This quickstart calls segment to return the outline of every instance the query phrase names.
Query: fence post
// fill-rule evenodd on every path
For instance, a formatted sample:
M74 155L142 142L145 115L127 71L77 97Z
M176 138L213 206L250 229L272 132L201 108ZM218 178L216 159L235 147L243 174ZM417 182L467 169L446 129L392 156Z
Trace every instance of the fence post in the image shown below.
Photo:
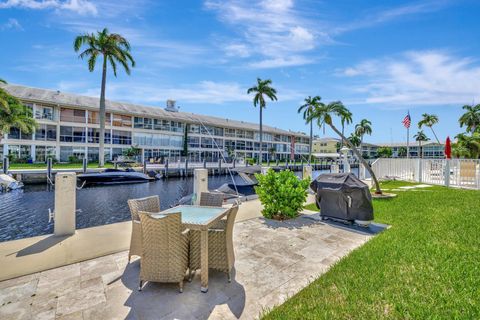
M417 169L417 182L422 183L423 177L423 165L422 158L418 158L417 163L418 168Z
M9 165L9 161L8 157L5 156L3 160L3 173L6 174L8 173Z
M446 159L444 175L445 185L447 187L451 186L450 185L450 159Z

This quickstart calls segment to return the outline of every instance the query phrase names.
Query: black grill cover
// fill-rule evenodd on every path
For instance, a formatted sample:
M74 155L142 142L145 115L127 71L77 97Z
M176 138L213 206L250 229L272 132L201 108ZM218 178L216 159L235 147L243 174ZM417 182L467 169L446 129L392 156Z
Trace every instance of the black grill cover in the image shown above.
M319 176L310 184L310 188L316 193L316 202L322 216L351 221L356 220L368 221L373 220L373 215L372 198L368 186L359 179L353 173L333 173L331 174L323 174Z

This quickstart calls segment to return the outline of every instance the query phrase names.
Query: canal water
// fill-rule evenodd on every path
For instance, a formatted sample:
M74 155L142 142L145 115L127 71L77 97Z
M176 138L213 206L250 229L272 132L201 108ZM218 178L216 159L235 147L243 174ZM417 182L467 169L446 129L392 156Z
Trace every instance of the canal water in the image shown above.
M161 210L166 209L174 205L183 197L193 192L193 177L186 178L171 178L148 183L102 186L85 187L77 192L77 204L76 225L77 229L85 228L131 220L127 202L128 199L140 198L157 194L160 198ZM47 234L53 233L53 222L48 223L48 209L54 210L54 191L46 185L26 185L23 189L0 194L0 242ZM209 189L215 189L226 183L231 183L231 176L227 175L210 176L208 181ZM322 172L317 171L312 175L315 177ZM234 176L235 180L240 181L240 176Z

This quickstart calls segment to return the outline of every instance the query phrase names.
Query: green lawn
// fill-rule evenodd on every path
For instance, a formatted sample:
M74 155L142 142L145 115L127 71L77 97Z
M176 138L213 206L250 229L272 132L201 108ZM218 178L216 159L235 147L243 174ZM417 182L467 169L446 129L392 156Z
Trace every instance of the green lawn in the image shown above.
M34 163L30 164L26 163L14 163L10 164L9 169L13 170L30 169L46 169L47 165L43 163ZM80 169L83 167L82 163L55 163L57 164L53 164L53 168L56 169ZM88 163L88 168L98 168L98 163ZM113 164L111 163L105 163L105 168L113 168Z
M431 191L413 191L393 192L398 194L397 198L386 200L374 200L375 221L391 225L391 228L385 231L341 260L325 274L283 304L264 315L263 319L462 319L480 319L480 191L473 191L432 187L424 190ZM392 189L407 183L399 182L387 182L382 185L386 189Z

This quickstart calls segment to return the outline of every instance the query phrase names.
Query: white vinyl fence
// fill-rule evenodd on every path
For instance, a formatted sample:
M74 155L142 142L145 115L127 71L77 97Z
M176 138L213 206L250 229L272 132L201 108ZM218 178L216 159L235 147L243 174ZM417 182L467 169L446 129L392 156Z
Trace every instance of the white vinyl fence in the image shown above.
M372 164L372 168L378 179L387 178L393 178L401 180L418 182L423 183L467 188L480 189L480 160L464 159L393 159L379 158Z

